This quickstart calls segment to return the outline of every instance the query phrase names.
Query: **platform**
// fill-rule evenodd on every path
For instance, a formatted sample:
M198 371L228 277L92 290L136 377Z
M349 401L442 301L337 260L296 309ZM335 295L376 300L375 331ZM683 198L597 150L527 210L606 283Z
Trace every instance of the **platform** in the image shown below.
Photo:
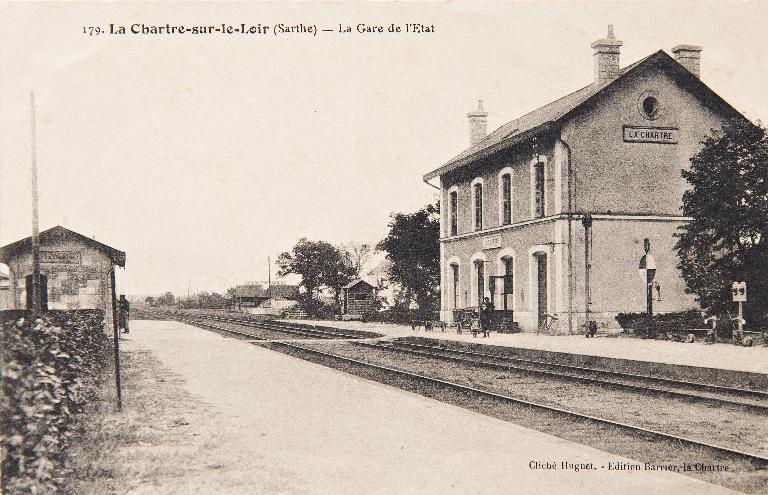
M768 375L768 347L741 347L723 343L707 344L700 342L689 343L631 338L598 336L587 340L584 335L562 336L538 335L534 333L499 334L493 332L489 338L475 337L465 331L462 335L458 335L454 328L448 328L442 333L439 328L426 333L422 327L414 331L410 326L379 323L345 322L338 321L288 320L294 323L305 323L331 326L340 328L378 332L390 337L416 336L545 351L674 365L727 370Z
M680 494L710 494L735 492L669 471L610 471L607 463L633 462L625 458L361 378L180 323L164 321L134 321L129 340L123 343L126 350L147 350L180 378L181 386L210 406L214 424L189 424L201 433L214 428L217 440L207 450L209 456L221 456L215 476L208 476L191 466L187 475L180 479L136 487L131 493L222 493L402 494L551 493L594 494L632 493ZM559 468L561 461L595 464L595 469L577 471ZM557 469L541 468L547 462L558 463Z

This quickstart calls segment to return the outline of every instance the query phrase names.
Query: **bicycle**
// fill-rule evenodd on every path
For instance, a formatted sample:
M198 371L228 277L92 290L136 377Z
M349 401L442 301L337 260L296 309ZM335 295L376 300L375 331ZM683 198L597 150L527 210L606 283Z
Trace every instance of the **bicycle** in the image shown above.
M559 318L555 315L547 313L544 316L544 320L539 323L537 330L537 334L541 332L548 333L556 320L557 322Z

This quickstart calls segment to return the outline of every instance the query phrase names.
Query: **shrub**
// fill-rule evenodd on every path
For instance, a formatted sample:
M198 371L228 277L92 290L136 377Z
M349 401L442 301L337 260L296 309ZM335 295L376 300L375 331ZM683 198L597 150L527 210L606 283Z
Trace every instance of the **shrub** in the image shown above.
M64 465L64 455L74 432L73 425L77 415L92 396L109 357L109 341L103 330L103 312L95 310L51 311L32 321L26 312L0 312L0 351L2 359L2 383L4 400L0 408L3 453L2 466L2 492L18 494L27 493L39 494L59 492Z
M682 332L690 329L705 328L706 326L699 310L689 310L687 311L657 314L653 316L653 321L649 322L647 318L647 313L620 313L615 317L620 326L625 329L631 329L637 335L646 338L652 338L659 332Z

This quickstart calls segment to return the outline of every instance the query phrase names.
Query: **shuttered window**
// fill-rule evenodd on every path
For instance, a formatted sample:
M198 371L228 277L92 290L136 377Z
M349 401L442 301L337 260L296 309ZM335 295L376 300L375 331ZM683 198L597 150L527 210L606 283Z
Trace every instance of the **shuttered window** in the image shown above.
M511 177L509 173L502 175L501 187L502 203L501 201L502 213L502 225L507 225L511 224L512 218L511 189Z
M458 196L456 191L450 193L450 235L457 235L458 231Z
M452 293L453 301L453 309L458 309L459 281L459 264L451 264L452 272L452 283L453 289Z
M478 307L482 305L485 291L484 274L484 263L481 261L476 261L475 263L477 280L476 284L477 288L477 305Z
M483 186L479 183L474 185L475 219L475 230L482 230L483 226L483 203L482 192Z
M535 213L534 218L540 218L545 216L545 171L543 163L538 163L535 167Z

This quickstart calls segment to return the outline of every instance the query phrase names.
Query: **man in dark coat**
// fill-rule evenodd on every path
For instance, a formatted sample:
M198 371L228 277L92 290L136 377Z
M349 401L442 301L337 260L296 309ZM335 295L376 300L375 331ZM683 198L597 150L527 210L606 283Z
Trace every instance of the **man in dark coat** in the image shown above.
M485 297L481 308L480 321L481 319L481 328L483 333L483 337L488 337L490 332L490 328L492 319L492 314L495 308L493 304L488 297Z
M124 295L120 295L119 302L119 327L123 328L123 333L129 333L129 321L130 305L128 301Z

